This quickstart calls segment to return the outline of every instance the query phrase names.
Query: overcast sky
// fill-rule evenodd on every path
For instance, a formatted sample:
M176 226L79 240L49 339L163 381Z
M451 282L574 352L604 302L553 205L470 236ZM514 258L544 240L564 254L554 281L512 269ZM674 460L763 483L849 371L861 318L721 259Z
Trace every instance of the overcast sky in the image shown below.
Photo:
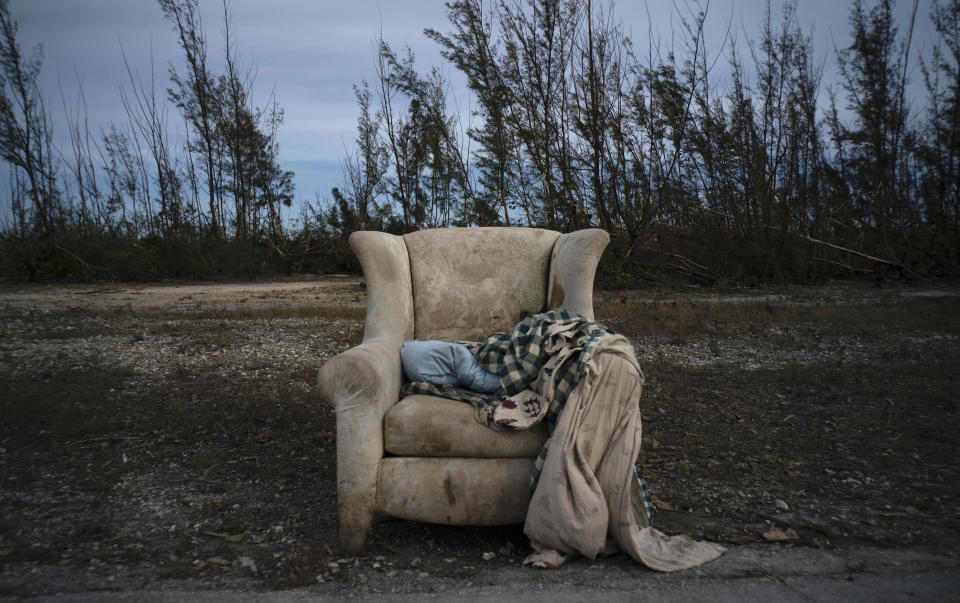
M424 28L449 29L442 0L231 0L230 7L242 62L256 69L255 104L263 105L273 92L286 117L279 134L282 166L296 172L297 198L313 199L316 193L327 197L330 188L339 184L339 162L345 146L353 141L357 112L351 85L373 77L373 40L381 28L384 39L397 49L407 43L414 51L421 71L443 63L435 45L423 36ZM96 132L112 121L126 126L118 89L128 85L120 47L143 81L149 82L152 55L157 86L162 96L168 84L167 66L182 63L173 32L154 0L10 0L10 12L20 25L19 39L24 50L42 42L44 51L42 86L57 135L65 135L60 91L73 103L81 79L91 126ZM816 59L825 63L824 83L836 82L834 47L848 45L849 0L799 0L798 13L801 28L814 34ZM719 54L728 23L738 40L754 39L766 7L766 0L712 0L708 8L707 49ZM683 1L620 0L614 9L640 49L646 49L649 24L667 48L677 19L675 6L684 7ZM210 54L218 59L222 52L222 1L201 0ZM928 17L930 0L920 0L913 55L928 52L934 35ZM467 116L469 99L458 75L447 64L442 67L452 80L462 114ZM900 0L897 9L901 29L906 29L912 1ZM172 108L169 116L170 126L183 130L179 117ZM772 0L773 14L779 15L782 1ZM726 68L726 58L720 58L718 70ZM914 70L913 81L920 82L919 70Z

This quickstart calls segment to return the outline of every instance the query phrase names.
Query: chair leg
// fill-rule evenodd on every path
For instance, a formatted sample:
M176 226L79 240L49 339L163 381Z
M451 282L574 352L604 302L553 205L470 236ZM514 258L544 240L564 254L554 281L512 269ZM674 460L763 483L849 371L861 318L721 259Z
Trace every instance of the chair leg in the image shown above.
M373 506L360 501L341 500L339 504L339 520L337 538L337 547L341 552L351 554L359 552L363 547L370 530L374 515Z
M338 522L337 547L345 553L356 553L362 549L371 527L374 515L378 477L379 457L383 454L377 450L343 447L338 450L338 478L337 482Z

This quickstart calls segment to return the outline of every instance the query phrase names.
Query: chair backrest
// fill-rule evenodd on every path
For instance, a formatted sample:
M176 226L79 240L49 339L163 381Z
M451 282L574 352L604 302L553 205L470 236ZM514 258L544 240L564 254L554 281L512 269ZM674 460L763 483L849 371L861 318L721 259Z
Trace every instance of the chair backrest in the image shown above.
M494 332L507 332L528 313L546 310L551 255L560 233L543 229L486 227L427 230L418 231L403 236L409 255L414 312L414 330L416 339L467 340L479 340Z

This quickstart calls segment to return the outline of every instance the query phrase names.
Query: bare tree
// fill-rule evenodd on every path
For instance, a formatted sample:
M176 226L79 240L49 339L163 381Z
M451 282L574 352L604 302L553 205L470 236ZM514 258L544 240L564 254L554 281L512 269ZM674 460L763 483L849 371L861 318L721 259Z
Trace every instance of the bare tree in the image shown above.
M356 230L366 230L372 226L370 218L379 212L378 200L385 188L384 178L389 166L389 151L380 139L380 130L384 115L378 110L371 113L372 94L366 81L361 81L360 85L354 85L354 93L360 109L357 124L357 135L354 149L346 148L342 166L345 180L344 191L345 197L352 200L357 218Z
M158 0L165 17L172 23L185 59L185 71L181 73L171 65L169 69L172 85L168 92L170 99L182 112L194 135L190 140L190 151L198 155L200 170L205 175L209 204L210 233L219 236L224 233L225 223L218 193L222 166L217 137L218 103L214 78L208 65L207 44L199 9L198 0Z
M947 0L943 3L933 0L930 16L938 37L929 60L921 63L923 77L929 100L924 139L918 146L917 153L925 170L922 187L923 211L926 221L932 226L937 247L949 249L949 240L957 241L960 230L960 33L960 0ZM938 255L945 253L938 248Z
M156 92L152 55L149 88L130 67L125 54L121 48L132 95L121 87L120 94L123 105L135 136L143 140L152 163L152 170L159 194L160 208L159 217L161 229L166 233L180 233L183 225L183 207L180 180L178 176L169 140L165 107L159 102Z
M94 155L95 150L99 153L96 141L89 127L87 107L81 79L77 72L77 97L74 105L69 104L61 87L61 97L63 104L70 144L71 156L69 160L65 157L61 157L76 183L81 206L79 212L79 229L83 232L89 230L91 223L96 233L100 233L107 219L103 208Z
M31 200L37 229L46 236L53 233L60 211L53 154L52 131L37 81L42 63L42 46L35 47L30 57L24 57L16 37L18 26L9 13L8 0L0 0L0 153L25 179L27 197Z

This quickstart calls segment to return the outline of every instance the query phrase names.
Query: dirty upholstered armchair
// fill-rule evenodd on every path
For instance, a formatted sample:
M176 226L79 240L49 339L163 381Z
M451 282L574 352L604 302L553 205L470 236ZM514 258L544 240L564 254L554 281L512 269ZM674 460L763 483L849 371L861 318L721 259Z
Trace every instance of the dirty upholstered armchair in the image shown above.
M565 233L529 228L466 228L417 231L400 237L378 232L354 232L348 241L360 261L366 281L368 296L363 343L325 363L317 378L322 398L334 405L337 417L337 480L339 515L338 546L347 553L361 550L376 512L408 520L460 525L503 525L523 522L530 497L529 482L532 465L547 436L544 424L528 431L498 432L476 422L472 405L418 394L399 400L403 376L399 350L406 340L478 341L495 332L507 332L528 313L564 308L593 318L592 291L597 262L610 237L598 228Z

